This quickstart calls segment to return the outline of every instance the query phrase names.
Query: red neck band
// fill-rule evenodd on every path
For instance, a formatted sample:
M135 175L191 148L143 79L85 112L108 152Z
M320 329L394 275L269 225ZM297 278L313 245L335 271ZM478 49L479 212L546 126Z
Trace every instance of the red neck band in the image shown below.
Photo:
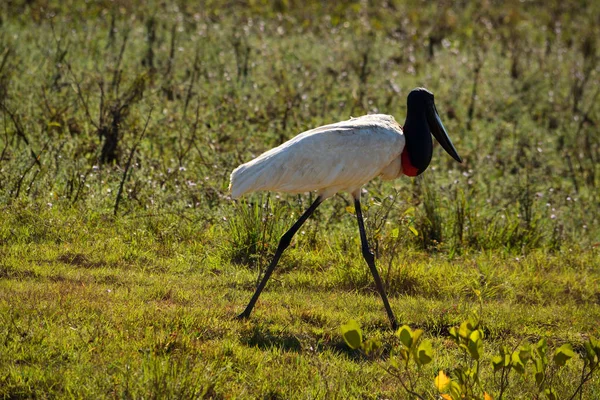
M411 164L410 159L408 153L406 149L404 149L401 155L401 158L402 170L405 175L415 177L413 176L417 176L419 172L418 169Z

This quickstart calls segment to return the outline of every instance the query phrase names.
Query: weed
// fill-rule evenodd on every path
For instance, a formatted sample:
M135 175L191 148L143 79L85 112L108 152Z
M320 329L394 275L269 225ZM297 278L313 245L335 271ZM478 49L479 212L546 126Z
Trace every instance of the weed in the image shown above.
M237 203L234 214L228 221L229 231L231 235L231 258L233 262L260 268L265 264L267 255L271 254L276 247L279 240L287 228L284 224L289 210L276 198L272 202L271 195L260 197L256 201L250 202L243 200Z

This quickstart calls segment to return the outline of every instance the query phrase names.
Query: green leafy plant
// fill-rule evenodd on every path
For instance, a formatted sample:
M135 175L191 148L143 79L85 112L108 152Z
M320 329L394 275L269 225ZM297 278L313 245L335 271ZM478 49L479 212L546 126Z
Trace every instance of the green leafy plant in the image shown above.
M359 350L368 356L372 355L381 348L381 343L379 340L372 338L364 341L362 331L359 324L354 320L350 320L349 322L341 326L341 330L344 340L349 347L354 350Z
M421 368L432 361L433 357L433 352L432 343L426 339L422 339L423 330L419 329L413 331L409 326L405 325L398 329L396 336L400 339L400 343L394 350L390 359L390 367L386 371L398 379L401 385L407 393L417 397L424 398L415 392L416 380L422 376L421 372Z
M511 349L505 345L500 346L498 353L491 358L490 362L485 361L484 352L484 332L478 317L473 315L467 320L449 330L450 337L464 355L447 373L443 370L438 370L433 382L437 395L430 391L418 394L417 389L427 377L422 372L422 368L434 360L434 351L431 341L423 338L424 331L420 329L413 330L405 324L394 333L399 340L391 352L387 366L383 366L386 372L397 379L406 393L420 399L441 397L447 400L472 399L499 400L505 397L510 386L510 374L515 373L529 380L533 378L538 393L529 393L538 398L544 397L550 400L555 400L559 398L556 390L553 385L559 372L576 354L570 344L566 343L549 353L547 339L543 338L534 344L517 345ZM584 344L584 350L581 354L583 365L580 381L575 391L567 398L575 399L577 395L582 396L586 382L590 381L598 369L600 356L600 341L590 337ZM351 349L360 351L371 358L382 345L380 341L372 339L364 340L362 329L356 321L352 320L340 327L345 342ZM491 382L484 382L482 375L491 370L496 378Z
M423 330L419 329L413 331L409 326L405 325L397 330L395 334L400 343L394 349L390 357L390 363L389 367L383 367L388 373L397 378L406 392L419 398L424 398L415 392L416 376L419 376L420 369L431 362L433 358L433 350L431 341L422 338ZM341 330L344 340L349 347L355 350L361 350L367 355L371 355L376 350L381 349L381 343L377 340L371 339L363 341L362 331L359 324L356 321L352 320L341 326Z
M480 326L480 322L478 316L472 315L468 320L463 322L459 327L453 327L449 329L450 336L462 351L464 356L463 360L466 360L466 365L460 364L452 370L450 376L453 378L446 389L452 399L470 398L481 397L485 392L482 387L480 376L481 361L484 349L483 346L484 333Z

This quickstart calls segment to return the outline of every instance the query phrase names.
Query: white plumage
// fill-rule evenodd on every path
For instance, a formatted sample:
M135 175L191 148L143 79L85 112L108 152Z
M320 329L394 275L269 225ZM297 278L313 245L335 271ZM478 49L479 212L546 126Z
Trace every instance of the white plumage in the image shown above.
M366 183L380 175L385 179L394 179L401 175L401 154L404 148L405 140L402 129L391 115L373 114L319 127L302 133L277 147L262 154L253 160L241 165L232 172L230 188L233 197L237 198L249 192L265 190L294 193L317 191L323 200L340 191L355 193Z

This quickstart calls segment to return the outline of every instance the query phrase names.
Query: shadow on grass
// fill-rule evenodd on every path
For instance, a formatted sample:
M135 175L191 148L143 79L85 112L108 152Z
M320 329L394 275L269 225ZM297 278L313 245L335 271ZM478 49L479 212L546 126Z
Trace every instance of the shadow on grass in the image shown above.
M57 261L74 267L90 269L101 268L106 266L106 262L102 261L91 261L85 254L77 253L72 253L68 252L58 256Z
M359 361L367 359L366 355L359 351L350 349L341 337L331 338L325 340L314 337L301 337L285 331L278 332L271 328L264 325L253 325L242 331L240 337L240 342L249 347L257 347L262 350L278 349L289 352L302 353L310 352L321 353L328 351L340 355L344 355L349 359L353 361ZM388 358L391 350L391 346L383 346L377 358Z
M261 349L278 348L286 351L301 352L302 350L302 345L299 339L293 334L282 332L274 332L267 327L260 325L255 325L241 333L240 342L250 347L257 347Z
M21 270L7 266L0 266L0 279L15 279L17 280L32 279L38 278L41 275L35 271L26 269L21 269Z

